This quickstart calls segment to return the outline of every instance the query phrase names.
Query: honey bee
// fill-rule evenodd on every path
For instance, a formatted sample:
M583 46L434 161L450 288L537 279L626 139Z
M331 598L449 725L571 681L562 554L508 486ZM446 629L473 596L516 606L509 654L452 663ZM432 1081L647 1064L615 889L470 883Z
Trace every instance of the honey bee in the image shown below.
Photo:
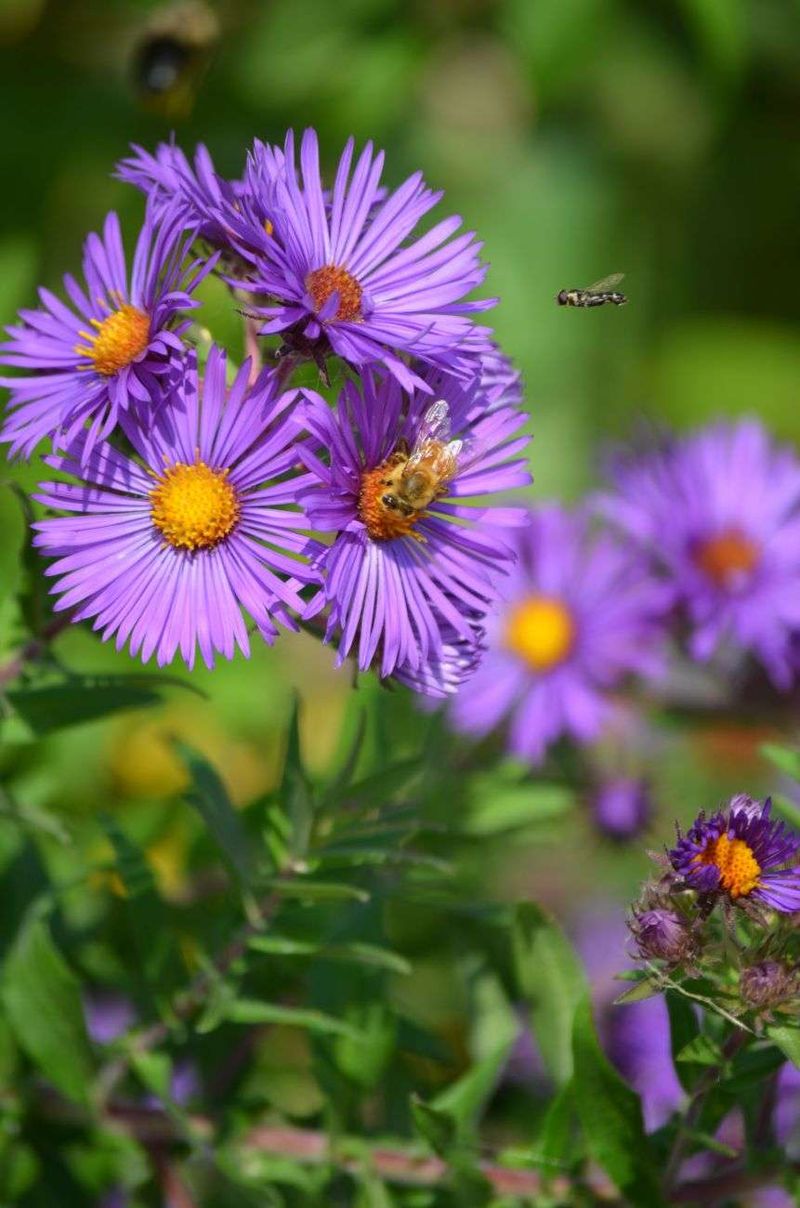
M463 446L462 440L450 440L449 407L445 400L439 400L428 409L413 448L409 449L406 441L402 442L385 467L386 472L381 484L385 489L381 496L381 504L388 510L409 518L418 516L433 502L445 493L447 485L457 472L457 460Z

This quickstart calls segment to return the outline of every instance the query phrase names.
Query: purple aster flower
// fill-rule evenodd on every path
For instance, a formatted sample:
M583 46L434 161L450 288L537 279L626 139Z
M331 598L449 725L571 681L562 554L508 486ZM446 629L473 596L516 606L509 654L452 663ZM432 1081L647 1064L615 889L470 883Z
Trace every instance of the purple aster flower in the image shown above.
M7 329L12 340L0 345L0 363L33 372L0 380L11 392L9 411L0 439L11 444L11 455L29 456L38 443L49 435L68 445L88 420L92 421L83 447L85 456L114 429L120 415L130 410L147 408L159 398L184 349L179 336L189 323L179 318L181 312L199 305L189 296L211 265L184 264L192 236L184 237L181 216L171 211L157 221L149 210L135 250L130 278L127 271L118 218L113 212L107 216L102 237L92 233L86 240L83 265L85 289L69 274L63 279L71 308L46 289L39 289L42 309L20 311L21 324Z
M595 823L600 830L611 838L618 840L627 840L635 837L645 828L652 814L652 801L648 783L640 778L625 776L617 776L606 781L597 787L592 795L591 802L592 815Z
M454 700L451 717L456 728L471 735L482 735L507 720L509 749L514 755L539 763L549 745L564 734L583 742L596 738L611 712L610 693L628 673L655 674L659 668L665 595L644 562L625 550L607 534L591 534L583 513L570 513L554 504L532 511L514 546L519 557L503 590L504 602L487 621L488 652L471 683L471 691Z
M465 389L452 377L433 378L438 401L420 391L405 395L396 380L365 373L361 385L346 383L334 412L321 397L309 392L300 414L304 426L326 452L325 459L307 449L299 453L318 481L304 499L313 529L336 535L330 546L320 547L313 561L325 581L308 615L328 606L326 642L339 632L339 663L353 650L363 671L376 660L382 677L399 671L405 682L438 696L474 663L481 621L513 556L502 538L502 527L525 521L522 509L470 505L467 497L506 491L531 481L520 455L528 440L518 432L526 417L513 406L513 394L493 381L488 389L478 377ZM496 373L496 354L491 355L488 373Z
M672 866L688 887L705 894L725 894L733 901L758 901L780 912L800 911L800 867L783 867L796 859L800 844L800 838L783 823L770 818L771 800L760 803L742 795L733 798L726 809L707 818L702 811L685 836L678 830L678 841L668 855Z
M724 638L759 657L777 686L787 687L794 675L790 638L800 625L800 462L792 450L776 446L758 420L746 420L735 423L720 423L636 458L618 459L611 469L616 492L600 496L600 509L655 558L671 586L676 602L683 606L691 624L690 651L697 660L709 658Z
M285 148L285 170L276 181L274 235L251 280L236 283L270 298L259 312L266 319L262 333L289 332L318 344L322 356L329 350L358 367L382 361L406 389L429 389L427 381L405 363L404 354L468 379L475 374L475 357L488 349L486 328L476 328L467 316L493 303L463 300L482 281L486 270L477 259L481 246L470 232L453 237L462 221L456 217L444 219L415 241L407 242L420 220L442 198L424 185L421 174L417 172L381 202L380 179L384 158L368 143L352 170L355 143L349 140L339 162L329 207L321 183L317 137L311 129L302 138L298 176L293 132L288 133Z
M141 189L157 211L173 207L181 213L187 228L193 229L197 236L214 247L251 261L257 252L264 254L269 250L268 240L273 236L272 216L275 205L275 182L283 172L283 151L256 140L243 181L228 180L217 173L209 152L202 143L197 146L192 164L184 152L173 143L160 143L153 154L136 145L132 145L132 155L116 165L118 178ZM231 272L235 267L226 255L225 262ZM249 271L249 265L239 266L239 271Z
M159 666L169 662L178 650L190 668L198 646L206 665L213 666L215 651L232 658L236 644L247 655L250 641L240 608L248 611L265 641L272 642L277 632L273 620L296 629L288 611L304 608L297 590L314 576L299 559L308 542L298 531L306 520L296 501L309 476L297 473L296 427L288 417L298 392L280 393L274 373L264 372L248 390L249 361L243 365L230 389L225 388L225 355L212 346L201 387L193 354L169 404L170 430L161 430L137 416L123 415L123 428L137 456L131 459L103 442L86 458L83 433L63 456L50 456L47 463L79 478L79 483L43 483L38 500L69 515L38 522L35 545L56 560L46 573L57 577L58 609L74 609L73 621L94 617L94 628L148 660L155 651Z

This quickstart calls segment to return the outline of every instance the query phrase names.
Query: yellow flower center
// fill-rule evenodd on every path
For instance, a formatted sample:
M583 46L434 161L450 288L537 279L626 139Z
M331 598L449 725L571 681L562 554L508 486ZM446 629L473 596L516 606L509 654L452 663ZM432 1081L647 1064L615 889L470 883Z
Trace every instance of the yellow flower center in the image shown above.
M760 558L760 548L749 538L736 528L729 528L698 545L694 555L695 563L717 587L725 589L730 587L750 574L756 567Z
M150 493L152 522L172 546L179 549L197 550L214 547L229 536L239 521L241 510L237 492L228 479L228 470L214 470L198 459L192 464L178 463L166 469L158 478L158 483Z
M89 358L97 372L104 376L111 376L141 357L147 347L150 336L150 317L141 310L125 302L103 320L91 319L90 323L96 330L94 334L81 329L79 333L89 346L76 345L75 350L78 355Z
M695 863L715 866L720 871L720 885L733 899L748 895L758 886L761 868L750 847L743 839L737 838L731 839L724 834L709 842L704 851L694 858Z
M530 597L512 609L506 623L505 634L505 646L519 656L536 672L547 672L564 661L572 650L576 635L576 628L572 614L562 601L553 597L539 595Z
M358 281L343 267L332 265L326 265L309 273L304 283L313 301L315 310L319 312L334 292L338 293L339 302L334 318L338 320L351 321L361 318L362 289Z

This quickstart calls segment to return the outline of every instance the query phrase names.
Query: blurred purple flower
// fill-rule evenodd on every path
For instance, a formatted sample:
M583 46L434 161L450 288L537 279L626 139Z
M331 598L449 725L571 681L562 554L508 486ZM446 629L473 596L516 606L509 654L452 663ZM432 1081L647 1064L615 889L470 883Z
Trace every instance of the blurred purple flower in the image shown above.
M112 991L98 990L86 991L83 1001L84 1014L88 1035L93 1042L102 1045L109 1044L130 1029L136 1021L136 1015L132 1002L126 996Z
M321 397L310 392L297 414L325 458L309 445L298 447L299 456L318 481L302 498L314 530L335 535L331 544L319 547L313 563L325 582L307 615L329 608L325 641L339 635L339 664L354 649L362 671L375 664L383 678L399 669L403 680L419 690L440 695L458 683L473 666L481 638L481 620L494 601L514 557L503 529L525 521L524 510L471 504L469 496L486 496L518 487L530 481L521 453L528 440L518 432L526 417L516 408L517 392L478 377L467 389L451 378L431 376L438 402L422 391L406 396L396 381L364 373L361 385L346 383L334 412ZM386 506L387 476L418 450L440 459L447 444L450 473L441 479L442 494L434 493L425 507L409 512ZM494 353L489 364L493 373L500 358Z
M757 802L743 794L733 798L726 809L707 818L702 811L685 836L678 829L678 842L668 854L673 868L689 887L700 893L724 893L735 902L743 899L759 901L781 912L800 911L800 867L781 867L794 859L800 849L800 836L792 832L784 823L770 818L771 801Z
M274 374L265 371L252 387L248 387L249 361L244 364L229 389L225 383L226 355L212 346L201 385L192 357L162 427L130 417L122 426L140 460L134 460L103 443L86 459L83 435L65 455L47 458L48 464L82 479L78 484L43 483L36 498L46 505L72 514L36 523L35 545L56 560L46 573L57 577L58 609L75 609L73 621L93 617L105 640L115 634L117 650L129 640L131 653L166 664L179 652L191 668L198 648L206 664L212 667L216 652L232 658L236 647L249 654L249 638L242 607L252 616L263 639L271 644L278 632L275 622L296 629L290 610L304 609L298 590L316 576L296 557L306 551L307 539L299 532L306 519L297 505L298 493L311 477L297 473L296 430L289 417L298 392L281 393Z
M642 560L630 554L608 534L590 534L585 516L550 504L529 513L527 526L517 534L514 544L518 559L506 583L501 585L504 601L487 620L488 653L471 683L471 691L456 698L450 715L456 728L470 735L483 735L506 720L509 726L508 748L515 756L538 763L549 745L565 734L582 743L596 738L611 713L610 693L629 673L656 674L661 666L662 618L667 598Z
M759 420L716 424L640 456L618 457L610 467L614 489L599 496L599 509L655 560L671 586L674 600L684 606L693 628L689 648L696 659L708 659L724 638L757 655L778 687L788 687L794 676L791 638L800 625L800 463L793 450L775 445Z
M39 290L42 309L20 311L21 324L7 328L12 339L0 346L0 363L28 371L28 375L0 378L0 384L11 391L9 409L0 439L11 444L11 455L29 456L41 440L49 436L64 446L73 442L88 420L92 423L81 444L84 461L97 442L108 436L122 414L135 409L150 421L150 409L160 401L166 382L174 376L184 351L180 335L188 325L180 313L199 305L190 295L214 262L185 264L192 235L186 236L182 218L174 209L163 212L157 221L149 209L135 249L130 278L127 271L118 218L113 212L107 216L102 237L92 233L85 242L84 267L85 289L69 274L63 279L72 309L43 287Z
M467 316L494 303L463 300L483 280L486 270L477 259L481 247L471 232L452 238L462 221L455 217L445 219L412 243L408 240L420 220L442 197L427 188L418 172L378 204L383 156L368 143L352 170L355 144L349 140L339 162L329 208L322 188L317 137L313 130L305 130L301 141L298 173L293 132L288 133L285 146L285 168L275 183L274 239L270 240L253 276L236 284L270 297L259 313L265 318L263 334L292 330L360 367L381 361L406 389L430 389L403 359L404 354L467 378L474 374L474 357L488 349L486 329L475 327ZM253 171L261 158L254 155Z
M617 776L606 781L597 787L591 797L592 816L597 828L614 840L629 840L639 835L649 822L652 812L652 799L647 782L640 778Z

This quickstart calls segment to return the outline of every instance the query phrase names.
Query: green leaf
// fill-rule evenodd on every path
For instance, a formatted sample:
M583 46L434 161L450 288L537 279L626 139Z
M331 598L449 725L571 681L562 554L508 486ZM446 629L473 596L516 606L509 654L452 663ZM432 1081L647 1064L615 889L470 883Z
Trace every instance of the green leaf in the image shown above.
M131 1065L145 1088L163 1101L171 1099L170 1093L172 1069L172 1063L168 1054L158 1051L149 1051L134 1047L129 1056Z
M596 1035L590 998L586 995L575 1010L573 1040L575 1076L574 1101L589 1153L613 1180L627 1201L636 1208L660 1208L664 1203L644 1126L639 1098L623 1080L603 1053Z
M561 1085L568 1081L572 1072L572 1023L575 1007L587 990L583 968L571 947L553 918L534 903L523 903L517 906L513 926L513 953L515 972L519 994L530 1010L532 1026L538 1040L544 1061L556 1081Z
M230 800L226 789L217 772L205 758L193 748L180 740L175 740L174 746L191 777L192 785L185 794L186 801L198 811L234 877L245 885L249 883L251 876L251 866L249 842L240 820Z
M19 1044L50 1082L68 1098L84 1106L89 1105L89 1091L94 1073L92 1056L82 1010L79 982L68 967L52 940L48 927L40 918L29 914L6 961L3 972L2 997L8 1020Z
M130 899L151 895L157 896L154 875L152 870L146 861L141 851L122 830L115 819L109 815L101 815L100 822L113 847L117 863L117 870Z
M519 773L514 769L514 779L496 772L490 774L473 776L471 787L474 797L474 802L463 824L465 834L483 837L521 829L552 819L566 813L575 803L575 793L568 787L556 784L533 783L529 780L519 781Z
M687 24L693 28L698 43L710 62L718 71L726 73L737 71L741 66L747 50L748 28L748 18L743 0L681 0L681 6L686 16Z
M256 1000L241 999L228 1003L223 1016L230 1022L248 1024L279 1024L298 1027L314 1032L347 1036L353 1039L358 1039L360 1035L356 1028L344 1021L314 1009L296 1008Z
M296 862L307 855L313 827L314 807L311 786L303 765L300 743L299 724L299 701L296 697L289 725L282 779L278 794L278 798L290 822L289 853Z
M689 1000L669 989L665 996L670 1025L671 1047L673 1063L677 1062L678 1055L688 1047L699 1035L699 1025L696 1010ZM697 1075L695 1071L687 1070L685 1066L676 1064L676 1073L681 1084L685 1090L692 1091Z
M463 1139L474 1130L482 1113L495 1090L516 1038L511 1037L496 1048L493 1052L475 1064L458 1080L435 1097L429 1106L437 1111L444 1112L455 1121L458 1137Z
M166 677L130 675L131 676L72 676L58 683L41 686L22 686L9 691L6 697L37 738L55 731L98 719L115 712L152 706L160 702L159 688L172 684L187 687L183 681Z
M766 1030L770 1039L784 1054L793 1065L800 1068L800 1027L781 1025L769 1025Z
M445 1157L455 1144L457 1137L457 1125L455 1119L447 1112L427 1104L416 1095L412 1095L410 1101L412 1117L415 1127L422 1137L439 1156Z
M718 1043L707 1034L699 1033L676 1053L675 1058L676 1065L691 1064L711 1067L721 1065L724 1061L722 1051Z
M319 959L363 964L402 974L410 974L412 967L409 962L399 954L384 948L366 943L330 944L325 941L300 941L271 933L253 937L249 942L249 946L258 951L272 955L287 956L315 957Z
M575 1109L573 1083L569 1081L561 1087L549 1104L542 1123L535 1149L536 1158L543 1165L563 1166L569 1161L574 1144L574 1122L576 1113Z
M624 1005L645 1000L658 994L663 991L663 983L659 978L647 975L637 977L632 985L614 1000L614 1005Z
M17 589L20 578L21 561L20 557L25 535L25 524L15 493L7 483L0 483L0 604Z
M794 780L800 781L800 752L778 744L766 743L760 746L760 754L777 768Z
M333 901L354 901L362 903L369 901L371 895L365 890L345 883L317 881L301 879L292 880L279 878L268 879L264 884L282 896L310 903Z

